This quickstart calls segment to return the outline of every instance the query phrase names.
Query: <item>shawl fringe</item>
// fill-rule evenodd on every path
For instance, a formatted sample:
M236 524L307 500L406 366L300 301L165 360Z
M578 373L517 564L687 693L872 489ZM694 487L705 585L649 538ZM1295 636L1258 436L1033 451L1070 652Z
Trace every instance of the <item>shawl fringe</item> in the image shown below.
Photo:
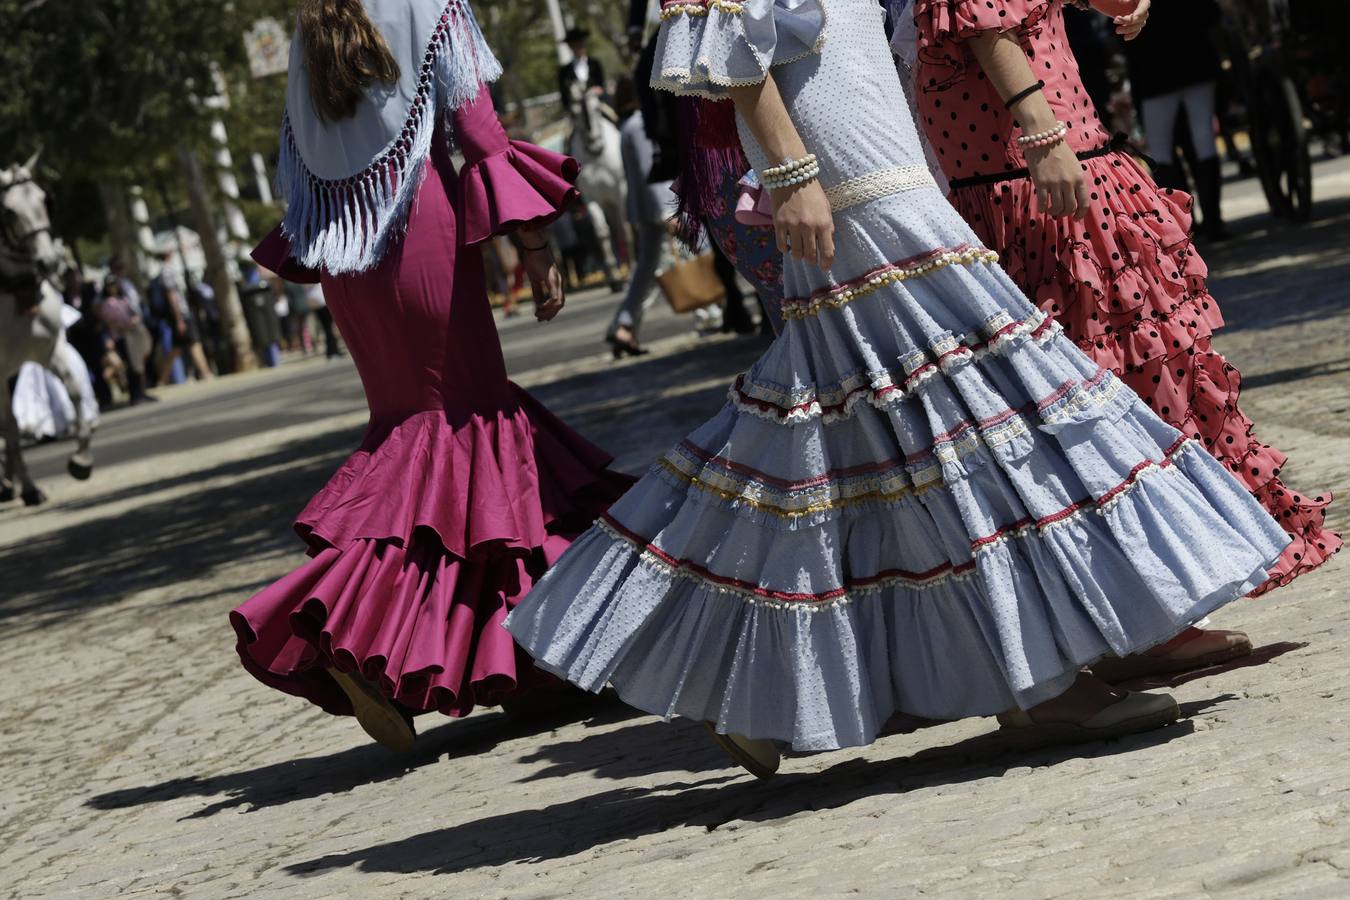
M430 153L439 115L456 110L476 97L480 84L493 82L503 73L475 19L468 0L449 0L421 61L417 93L401 132L365 169L348 178L332 180L315 177L300 155L287 113L283 121L277 180L278 193L287 198L288 207L282 226L299 264L339 275L364 271L381 262L391 242L405 233L411 202L418 188L424 164Z
M727 178L738 179L751 168L739 144L734 107L729 101L717 102L695 97L678 97L679 125L683 143L681 149L681 170L675 189L678 200L676 215L678 237L689 248L700 246L706 220L717 215L720 206L724 203Z

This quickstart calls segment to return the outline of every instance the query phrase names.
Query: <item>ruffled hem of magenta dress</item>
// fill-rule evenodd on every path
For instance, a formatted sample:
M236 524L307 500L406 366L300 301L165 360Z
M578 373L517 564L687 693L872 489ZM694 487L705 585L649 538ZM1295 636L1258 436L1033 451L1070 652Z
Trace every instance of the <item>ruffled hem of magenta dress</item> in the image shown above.
M327 666L358 673L407 710L457 716L553 680L517 648L501 622L559 555L635 481L608 468L612 458L579 436L518 386L507 383L508 400L493 411L434 408L396 419L373 418L363 443L301 512L295 527L309 545L311 560L235 609L230 616L243 666L266 685L309 700L333 714L352 714L349 699L326 672ZM491 154L462 171L460 225L467 245L516 227L548 221L577 197L575 160L531 145L512 142L501 152ZM318 274L293 260L287 238L278 228L254 252L255 260L291 281L318 281Z
M1109 222L1095 202L1082 221L1035 216L1033 228L1007 212L1034 208L1034 187L1026 179L954 190L949 199L987 246L999 248L1004 269L1041 309L1054 315L1078 346L1100 364L1114 370L1160 417L1188 436L1200 440L1283 526L1293 540L1253 596L1286 584L1321 565L1341 548L1341 537L1324 526L1330 492L1310 497L1288 488L1279 478L1287 456L1253 436L1254 423L1238 407L1242 376L1211 344L1212 333L1224 325L1220 309L1207 287L1208 269L1191 243L1191 199L1183 193L1157 189L1129 155L1118 153L1085 161L1094 201L1100 196L1109 212Z
M557 419L514 384L518 406L493 418L477 416L453 425L442 411L423 412L398 424L369 449L356 452L305 509L295 527L310 543L311 560L230 613L244 666L264 684L310 700L332 714L351 714L350 702L324 669L331 665L344 672L357 672L408 710L459 716L550 680L516 646L500 623L568 545L630 485L633 479L607 469L611 459Z

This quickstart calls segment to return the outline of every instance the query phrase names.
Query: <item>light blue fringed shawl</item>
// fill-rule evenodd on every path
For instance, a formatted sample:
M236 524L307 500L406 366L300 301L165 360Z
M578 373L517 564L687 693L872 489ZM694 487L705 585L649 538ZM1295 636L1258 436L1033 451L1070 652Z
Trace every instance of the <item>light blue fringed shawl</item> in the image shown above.
M291 50L286 114L283 120L277 182L288 207L282 226L298 262L307 267L339 274L368 270L381 260L391 239L404 230L423 167L430 152L438 115L456 109L476 97L481 84L499 78L502 69L487 45L466 0L363 0L363 4L400 66L398 83L370 85L353 116L337 122L324 122L314 109L298 29Z

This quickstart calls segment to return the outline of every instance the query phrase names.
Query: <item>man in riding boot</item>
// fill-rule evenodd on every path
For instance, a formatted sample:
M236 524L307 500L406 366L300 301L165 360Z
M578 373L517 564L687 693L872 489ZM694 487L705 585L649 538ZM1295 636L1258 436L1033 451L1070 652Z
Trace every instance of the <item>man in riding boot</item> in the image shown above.
M1213 33L1221 21L1221 11L1215 0L1190 0L1184 3L1161 3L1153 5L1148 26L1133 40L1124 44L1131 82L1146 135L1148 153L1158 165L1153 175L1159 186L1188 191L1187 180L1175 150L1184 143L1177 121L1184 115L1193 152L1192 173L1202 216L1200 232L1212 241L1228 237L1220 209L1222 172L1214 130L1216 86L1223 69Z
M578 87L605 97L607 93L604 68L599 60L590 59L588 52L588 43L590 32L585 28L573 27L566 32L564 42L574 55L571 62L561 65L558 70L558 84L561 102L565 110L569 112L574 101L574 90Z

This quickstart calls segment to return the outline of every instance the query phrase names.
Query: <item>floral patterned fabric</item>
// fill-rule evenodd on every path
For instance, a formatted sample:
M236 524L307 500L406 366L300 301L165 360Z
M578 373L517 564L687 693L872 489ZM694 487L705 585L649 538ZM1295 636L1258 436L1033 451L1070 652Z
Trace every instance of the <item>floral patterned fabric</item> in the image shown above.
M774 230L769 227L746 225L737 221L734 212L739 189L739 173L728 171L717 198L714 202L704 223L711 237L737 269L755 288L764 313L768 317L776 335L781 331L782 323L783 280L782 255L777 249Z

